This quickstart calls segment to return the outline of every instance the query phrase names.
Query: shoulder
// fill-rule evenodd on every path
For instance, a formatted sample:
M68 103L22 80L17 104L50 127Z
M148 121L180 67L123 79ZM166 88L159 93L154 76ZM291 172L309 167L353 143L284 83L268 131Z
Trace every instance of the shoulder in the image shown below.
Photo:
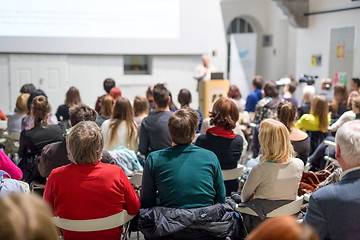
M290 163L298 169L303 170L304 168L304 163L301 159L297 158L292 158Z

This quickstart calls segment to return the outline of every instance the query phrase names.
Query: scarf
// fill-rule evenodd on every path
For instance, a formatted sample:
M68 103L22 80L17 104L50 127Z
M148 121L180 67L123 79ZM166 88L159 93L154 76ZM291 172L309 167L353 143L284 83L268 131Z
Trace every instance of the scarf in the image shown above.
M234 130L226 130L224 127L218 126L214 127L213 127L207 130L206 133L207 133L218 136L230 139L234 139L236 136L236 134L232 131Z

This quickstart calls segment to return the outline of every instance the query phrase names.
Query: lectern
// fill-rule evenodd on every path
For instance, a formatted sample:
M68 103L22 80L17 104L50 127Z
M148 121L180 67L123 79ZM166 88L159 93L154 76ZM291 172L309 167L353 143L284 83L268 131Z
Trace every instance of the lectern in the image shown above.
M229 80L212 80L208 81L200 81L198 86L199 94L199 108L202 114L204 119L209 117L209 111L211 111L213 104L217 99L221 97L226 97L227 99L227 95L229 90L230 83L229 85Z

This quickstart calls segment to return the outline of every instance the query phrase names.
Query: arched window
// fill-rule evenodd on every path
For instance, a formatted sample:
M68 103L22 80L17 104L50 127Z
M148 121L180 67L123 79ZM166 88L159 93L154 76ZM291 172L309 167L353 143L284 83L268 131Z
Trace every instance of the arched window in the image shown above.
M228 29L227 34L238 33L252 33L253 31L253 29L250 23L244 19L240 17L236 18L231 22L231 23Z

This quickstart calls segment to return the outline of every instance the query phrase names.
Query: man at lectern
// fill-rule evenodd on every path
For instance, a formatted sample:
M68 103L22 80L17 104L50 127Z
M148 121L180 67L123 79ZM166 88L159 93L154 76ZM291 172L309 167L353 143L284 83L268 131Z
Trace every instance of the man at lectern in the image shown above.
M215 66L209 64L210 60L210 59L209 55L204 55L203 54L202 59L203 64L198 65L195 70L194 78L199 81L209 81L211 78L211 73L216 72L217 70Z

